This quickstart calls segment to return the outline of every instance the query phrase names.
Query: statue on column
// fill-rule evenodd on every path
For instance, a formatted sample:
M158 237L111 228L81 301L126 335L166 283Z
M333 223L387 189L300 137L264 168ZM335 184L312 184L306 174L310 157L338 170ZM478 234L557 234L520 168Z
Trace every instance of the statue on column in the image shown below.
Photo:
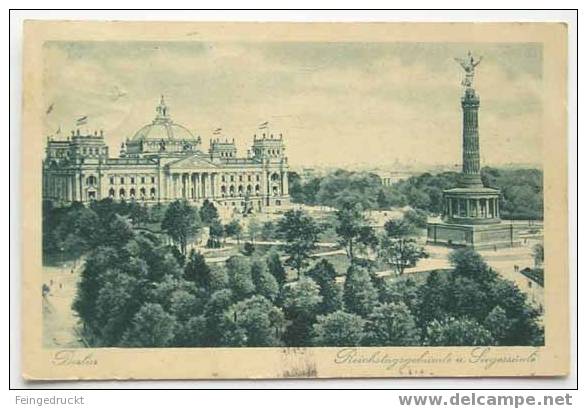
M482 56L475 60L471 52L469 50L466 58L455 58L455 60L461 65L465 72L465 77L461 83L465 88L472 88L476 66L481 62Z

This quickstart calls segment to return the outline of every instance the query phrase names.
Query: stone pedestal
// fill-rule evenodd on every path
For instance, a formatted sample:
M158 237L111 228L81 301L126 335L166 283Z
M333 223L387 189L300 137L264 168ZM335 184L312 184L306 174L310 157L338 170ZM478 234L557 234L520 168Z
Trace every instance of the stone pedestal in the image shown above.
M483 225L470 225L442 223L440 223L429 223L427 227L427 244L440 245L452 247L469 247L478 250L494 249L516 247L521 244L514 225L502 223Z

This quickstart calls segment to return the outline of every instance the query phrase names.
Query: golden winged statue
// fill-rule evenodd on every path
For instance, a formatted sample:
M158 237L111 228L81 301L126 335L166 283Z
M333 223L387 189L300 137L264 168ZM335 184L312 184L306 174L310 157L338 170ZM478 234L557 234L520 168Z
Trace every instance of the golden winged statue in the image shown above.
M475 60L470 50L468 52L466 58L454 58L463 68L465 72L465 77L461 84L468 88L472 87L475 71L476 66L482 61L482 56Z

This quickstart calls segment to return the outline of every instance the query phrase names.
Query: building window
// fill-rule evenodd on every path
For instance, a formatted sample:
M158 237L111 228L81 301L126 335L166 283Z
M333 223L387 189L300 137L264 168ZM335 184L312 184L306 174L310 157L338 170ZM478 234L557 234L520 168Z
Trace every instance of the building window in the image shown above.
M114 177L110 177L110 183L112 186L115 182L114 183L115 179Z
M252 178L251 175L248 175L248 178L247 178L249 182L253 179Z
M124 184L125 182L125 181L124 177L121 177L120 180L120 184Z
M257 183L259 180L260 182L260 177L257 173L256 178Z
M231 175L230 177L230 181L233 182L234 182L234 175Z
M155 177L151 177L151 183L153 183L154 185L155 181Z
M221 181L224 182L226 181L226 179L224 175L221 176Z
M144 184L145 182L145 177L141 177L141 183Z
M239 175L239 182L242 182L243 180L243 179L242 175Z
M115 194L115 191L112 187L109 191L109 196L110 198L114 198Z
M133 177L130 178L131 182L129 183L134 184L135 184L135 178Z

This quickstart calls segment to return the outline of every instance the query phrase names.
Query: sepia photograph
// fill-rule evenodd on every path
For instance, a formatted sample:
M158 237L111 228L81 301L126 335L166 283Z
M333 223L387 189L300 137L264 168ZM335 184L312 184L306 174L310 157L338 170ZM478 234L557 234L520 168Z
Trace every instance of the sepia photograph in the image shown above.
M307 377L564 375L568 367L565 79L565 26L553 24L338 24L27 22L25 33L24 167L30 196L26 196L24 236L26 326L25 375L33 379ZM124 356L144 357L136 369L118 367ZM231 370L224 368L223 359L240 360Z

